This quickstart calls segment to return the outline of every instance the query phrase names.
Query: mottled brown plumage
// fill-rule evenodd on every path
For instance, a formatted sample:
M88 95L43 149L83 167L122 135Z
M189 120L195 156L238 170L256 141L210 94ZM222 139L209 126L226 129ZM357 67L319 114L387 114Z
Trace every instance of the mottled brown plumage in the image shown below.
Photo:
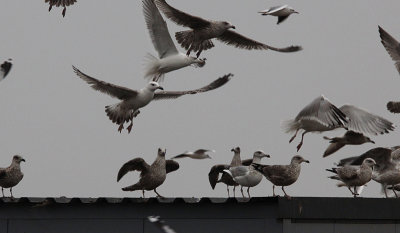
M11 165L6 168L0 168L0 185L2 188L2 194L4 198L4 188L10 188L10 192L12 198L13 197L12 190L12 188L18 184L22 179L24 175L21 170L20 164L22 161L25 162L25 159L18 155L13 156L13 157Z

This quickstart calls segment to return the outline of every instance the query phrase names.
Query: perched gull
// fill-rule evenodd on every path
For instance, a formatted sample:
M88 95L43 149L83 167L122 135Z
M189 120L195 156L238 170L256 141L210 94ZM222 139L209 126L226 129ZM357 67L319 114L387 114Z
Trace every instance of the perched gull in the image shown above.
M20 164L23 160L25 163L25 159L24 159L19 155L14 155L10 166L6 168L0 168L0 185L2 188L2 194L4 198L4 188L10 188L11 197L13 197L12 190L12 188L18 184L22 179L24 175L21 170Z
M294 136L289 140L289 143L293 141L299 130L303 130L301 141L297 147L298 152L303 143L304 135L309 132L321 132L333 130L339 128L343 128L360 133L365 133L374 135L388 133L389 131L394 129L395 125L391 122L381 117L362 109L352 105L344 105L338 108L327 99L322 95L314 100L300 111L294 120L290 120L283 122L283 127L286 133L295 132Z
M298 14L298 12L296 11L291 7L287 5L281 5L283 6L278 6L272 7L268 9L259 12L257 12L262 14L260 15L268 15L277 16L278 18L277 24L279 24L288 18L291 14L295 13Z
M135 184L121 189L124 191L130 191L141 190L144 198L145 189L147 191L154 190L158 197L162 197L156 190L156 188L163 184L166 178L166 174L175 171L179 168L179 164L172 160L165 160L165 155L166 151L159 148L157 157L154 162L150 165L145 162L142 158L136 158L129 161L124 164L119 170L117 178L117 182L126 174L131 171L140 171L140 180Z
M149 221L150 222L152 223L163 232L166 233L176 233L176 231L174 230L169 226L165 223L165 221L160 219L160 216L149 216L147 217Z
M149 54L148 59L148 63L146 67L145 76L150 78L154 81L158 81L162 80L165 73L192 65L196 67L203 67L205 64L205 59L199 59L195 57L190 57L178 51L173 42L170 36L167 26L153 0L143 0L143 12L149 33L154 46L158 53L159 58Z
M4 79L5 79L5 78L8 74L10 71L12 67L12 59L8 59L8 60L1 64L0 67L0 81Z
M226 184L227 187L228 197L230 197L229 190L229 186L233 186L233 193L235 198L235 189L237 185L239 184L234 181L232 177L226 173L223 173L223 170L227 169L230 167L234 167L243 165L246 166L250 165L252 163L252 159L241 160L240 153L240 147L237 147L230 150L235 153L234 154L234 155L230 164L231 165L222 164L214 165L210 170L209 175L208 173L210 185L214 190L217 183L222 183ZM219 178L219 173L222 173L221 177Z
M148 83L147 86L139 90L134 90L109 83L93 78L83 73L73 66L74 71L78 76L89 84L94 89L109 95L112 97L120 99L121 102L111 105L105 107L107 115L112 122L119 125L118 131L121 132L124 127L125 122L131 122L127 129L129 134L133 125L133 118L137 116L140 112L139 109L149 104L152 100L169 99L174 99L184 95L201 93L216 89L227 83L233 75L229 74L217 79L208 85L198 89L186 91L166 91L154 92L159 89L164 90L158 83L153 81Z
M358 194L359 195L356 189L360 186L363 186L371 180L372 176L373 167L376 163L375 160L371 159L372 158L368 158L363 161L363 162L359 168L358 168L351 166L346 166L337 168L327 169L325 169L338 175L333 176L328 177L330 178L339 180L343 182L343 184L338 184L338 186L342 186L343 185L347 186L350 191L354 196L355 198ZM354 193L351 189L351 187L354 187Z
M262 151L255 151L253 157L252 163L248 166L240 166L230 167L224 170L224 171L232 177L234 181L240 185L241 185L241 192L243 197L245 197L243 193L243 186L248 187L247 190L248 196L250 199L250 196L249 189L257 185L261 182L262 178L263 177L261 173L256 170L252 164L255 163L260 163L262 158L267 157L268 159L271 155L266 154Z
M298 155L292 157L290 165L264 165L252 163L255 169L262 173L273 185L273 196L276 196L274 190L276 186L281 186L285 196L289 198L291 197L285 192L284 187L292 184L296 182L300 174L301 170L301 163L304 162L308 163L310 162L309 161Z
M196 56L199 57L202 51L215 47L211 39L215 38L227 44L238 48L252 50L250 49L267 50L269 49L280 52L295 52L303 49L299 46L291 46L283 48L276 48L256 41L246 37L229 29L235 29L235 26L226 21L216 21L208 20L195 16L193 16L170 6L165 0L155 0L157 7L163 12L165 16L179 25L191 28L192 30L178 32L174 35L183 48L188 49L187 54L188 56L191 51L197 52Z
M64 7L64 8L62 12L63 17L65 17L66 9L66 7L74 4L78 0L45 0L45 3L49 2L49 10L50 12L53 6L60 7L60 6Z
M215 150L199 149L193 152L191 151L187 151L181 154L175 156L170 159L174 159L185 158L200 159L207 159L207 158L211 159L211 157L207 154L205 153L210 152L216 153L215 152Z
M341 137L336 137L332 138L324 137L323 138L327 140L330 140L330 144L325 151L322 157L326 157L334 153L346 145L359 145L370 142L371 143L375 144L375 142L373 141L368 137L361 133L358 133L351 130L349 130Z

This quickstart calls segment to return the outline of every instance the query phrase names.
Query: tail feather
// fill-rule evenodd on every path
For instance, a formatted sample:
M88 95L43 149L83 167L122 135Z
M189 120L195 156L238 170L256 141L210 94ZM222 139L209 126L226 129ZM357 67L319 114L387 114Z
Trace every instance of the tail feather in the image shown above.
M118 124L118 125L128 121L131 120L133 112L133 110L126 111L122 109L119 103L116 104L112 105L110 105L105 107L105 111L110 120L114 123Z
M296 121L292 119L283 121L282 120L281 127L285 132L285 133L289 133L294 132L298 129L299 129L299 123Z
M142 188L139 184L136 184L122 188L123 191L129 191L142 190Z
M192 30L188 30L186 31L177 32L175 35L177 41L181 46L187 50L190 48L195 52L202 50L202 51L207 50L215 46L211 40L207 40L203 41L200 43L194 43L194 34Z
M145 57L145 71L144 78L150 80L158 82L163 80L164 74L159 71L160 67L159 58L156 57L151 54L148 53Z

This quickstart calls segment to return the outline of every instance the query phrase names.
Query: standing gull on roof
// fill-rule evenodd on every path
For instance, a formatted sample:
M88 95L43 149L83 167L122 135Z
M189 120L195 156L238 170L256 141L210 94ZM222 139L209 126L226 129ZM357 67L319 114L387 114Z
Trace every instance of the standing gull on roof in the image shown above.
M375 142L373 141L368 137L361 133L358 133L351 130L349 130L341 137L337 137L331 138L324 136L323 138L327 140L329 140L330 145L328 146L323 155L323 157L326 157L334 153L346 145L359 145L370 142L371 143L375 144Z
M299 130L303 130L301 141L297 147L298 152L303 143L304 135L309 132L321 132L333 130L339 128L344 128L347 130L351 130L360 133L367 133L373 135L388 133L395 128L395 125L391 122L381 117L362 109L352 105L344 105L338 108L327 99L322 95L315 99L298 113L295 119L283 122L282 126L286 133L295 132L294 136L289 140L289 143L293 141Z
M131 171L140 171L140 180L135 184L121 189L124 191L129 191L142 190L143 198L145 191L154 190L158 197L163 197L157 192L156 188L163 184L166 178L166 174L175 171L179 168L179 164L172 160L165 160L166 150L158 149L158 154L154 162L150 165L145 162L142 158L136 158L129 161L124 164L119 170L117 178L117 182L126 174Z
M288 18L291 14L295 13L298 14L298 12L296 11L291 7L287 5L280 5L282 6L277 6L258 12L259 13L264 16L264 15L268 15L277 16L278 18L277 24L279 24Z
M10 193L12 198L13 197L12 190L12 188L18 184L22 179L24 175L21 170L20 164L22 161L25 162L25 158L24 160L20 155L14 155L10 166L6 168L0 168L0 185L2 188L2 194L4 198L4 188L10 188Z
M207 152L211 152L215 153L215 150L199 149L193 152L191 151L187 151L181 154L175 156L170 159L174 159L185 158L200 159L211 159L211 158L207 153Z
M252 49L263 50L268 50L268 49L280 52L295 52L303 49L299 46L291 46L283 48L276 48L259 42L246 37L231 30L236 27L227 21L219 21L207 20L200 17L194 16L179 10L171 6L164 0L155 0L157 7L163 12L165 16L179 25L193 29L190 30L178 32L174 35L183 48L188 49L187 54L188 56L191 51L197 52L196 56L199 57L202 51L212 48L214 45L211 39L215 38L226 44L234 46L238 48L252 50Z
M65 17L66 9L66 7L74 4L78 0L45 0L45 3L49 2L49 10L50 12L53 6L60 7L60 6L64 7L63 11L62 12L63 17Z
M105 107L107 115L112 122L119 125L118 131L121 132L124 127L125 122L131 122L127 129L129 134L133 125L133 118L137 116L140 112L139 109L149 104L152 100L169 99L174 99L187 94L196 94L216 89L227 83L233 75L229 74L217 79L208 85L198 89L186 91L166 91L154 92L159 89L164 90L158 83L153 81L148 83L147 86L139 90L134 90L109 83L93 78L83 73L73 66L74 71L78 76L89 84L94 89L109 95L112 97L120 99L121 102L111 105Z
M205 64L205 59L199 59L195 57L186 56L185 54L178 51L173 42L169 33L168 28L153 0L143 0L143 12L148 30L153 44L158 53L159 58L149 54L148 58L149 60L146 66L145 77L148 77L157 82L163 79L165 73L192 65L196 67L203 67Z
M273 185L273 196L276 196L274 189L275 189L275 186L281 186L285 196L289 198L291 197L285 192L284 187L292 184L296 182L300 174L301 170L301 163L304 162L309 163L309 161L298 155L296 155L291 159L291 163L288 165L264 165L253 163L254 168L262 173Z
M8 74L10 71L12 67L12 59L8 59L7 61L3 62L0 66L0 81L4 79L5 79L5 78Z

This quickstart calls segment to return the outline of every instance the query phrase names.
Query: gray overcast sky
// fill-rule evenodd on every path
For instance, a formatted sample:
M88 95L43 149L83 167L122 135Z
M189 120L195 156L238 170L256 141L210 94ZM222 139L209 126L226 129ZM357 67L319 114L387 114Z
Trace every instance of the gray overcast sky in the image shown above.
M144 58L147 52L156 54L144 24L141 1L125 0L116 1L93 0L80 0L73 6L68 8L65 19L61 15L62 8L55 8L49 13L45 1L26 1L2 0L0 10L0 26L1 30L0 59L14 58L14 66L8 77L0 83L1 166L8 166L13 154L21 154L28 160L22 167L25 177L14 190L15 196L75 196L84 197L115 196L139 197L141 192L123 192L121 188L138 181L138 174L129 174L117 184L116 175L122 164L131 159L140 156L150 163L154 160L158 147L167 148L167 158L186 150L201 148L215 149L218 153L212 154L213 160L179 160L181 167L178 171L170 174L158 191L165 196L226 196L226 186L220 184L212 191L207 175L211 166L220 163L229 163L233 155L230 149L235 146L242 147L242 158L250 158L255 150L262 149L273 157L262 161L269 164L287 164L295 153L300 137L288 145L289 136L280 129L280 121L295 117L300 109L322 93L338 106L350 103L374 112L398 124L399 117L386 111L387 100L400 100L399 91L400 77L379 40L378 24L400 40L399 16L400 4L399 0L377 1L368 0L338 1L253 1L207 0L200 1L168 0L171 5L204 18L228 20L234 24L237 32L274 46L303 45L304 51L285 55L272 51L251 51L236 49L216 41L214 49L201 53L208 60L204 68L189 67L166 75L163 85L166 90L184 90L200 87L227 73L235 73L234 77L227 85L213 92L171 100L153 102L144 108L136 120L131 134L117 132L117 126L106 117L103 107L118 101L93 90L73 73L71 65L96 78L134 89L142 88L146 83L143 77ZM328 144L320 134L307 134L300 154L312 162L304 165L299 181L287 189L289 194L300 196L349 196L348 189L335 187L336 182L326 178L329 174L324 170L343 157L358 155L375 146L390 146L400 144L398 130L387 135L375 137L376 145L350 146L327 158L322 159L322 154ZM278 26L275 17L261 17L257 11L286 2L300 12ZM253 196L272 195L272 185L265 180L251 191ZM365 190L362 196L380 196L380 186L372 181ZM167 20L171 34L184 29ZM342 135L344 131L339 130L322 135Z

